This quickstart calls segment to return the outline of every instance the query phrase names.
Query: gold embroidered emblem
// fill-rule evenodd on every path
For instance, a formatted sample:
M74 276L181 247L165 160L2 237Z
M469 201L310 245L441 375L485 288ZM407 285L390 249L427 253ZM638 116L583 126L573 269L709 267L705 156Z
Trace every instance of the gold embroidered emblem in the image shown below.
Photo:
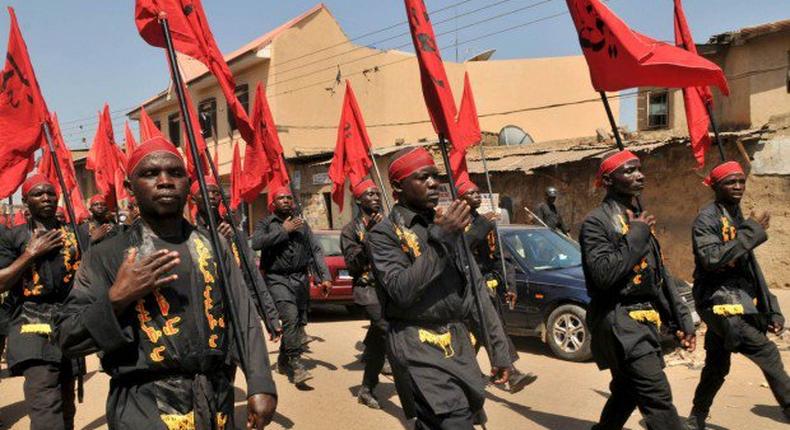
M212 348L217 348L217 344L216 342L218 338L218 335L216 334L212 334L209 336L208 345Z
M495 291L498 285L498 281L495 279L490 279L486 281L486 285L490 290Z
M77 250L77 241L75 233L63 227L60 228L62 235L62 251L66 273L63 278L63 282L66 283L70 282L80 265L79 253L77 251L73 257L72 254L72 249Z
M745 311L742 304L724 304L722 305L714 305L712 309L714 314L727 317L728 316L743 315Z
M452 337L450 332L444 333L437 333L423 329L418 330L420 342L436 346L443 351L445 358L450 358L454 356L454 350L452 344Z
M169 307L170 307L169 303L159 290L153 290L153 294L159 307L161 314L166 317L169 313Z
M472 347L475 347L477 344L477 340L473 333L471 332L469 332L469 336Z
M42 294L44 286L41 282L40 276L34 264L32 271L32 278L31 280L32 284L32 288L26 288L28 287L23 288L23 295L26 297L34 296L38 296Z
M163 423L164 423L168 430L193 430L196 428L194 415L194 411L192 411L187 414L183 415L175 414L165 414L159 415Z
M640 322L651 323L655 325L659 328L661 327L661 321L660 316L658 312L654 310L635 310L628 313L628 314L631 319L635 320Z
M164 356L162 354L166 350L166 346L160 346L153 348L153 349L149 356L150 356L151 360L155 362L161 362L164 360Z
M198 255L198 267L203 277L205 284L203 295L204 299L204 313L207 320L209 331L214 331L215 327L226 328L223 317L216 318L211 312L214 307L214 303L211 294L214 284L216 281L212 272L208 269L213 266L216 271L216 264L212 261L210 252L202 240L195 238L194 241L196 252ZM212 349L217 347L216 342L218 338L218 334L210 334L208 344Z
M421 251L418 238L414 232L406 228L395 225L395 230L396 234L402 243L402 247L404 252L413 254L415 258L421 256Z
M165 325L162 330L166 336L173 336L179 332L179 328L174 326L181 321L181 317L176 316L171 318L167 319Z
M231 250L235 260L237 266L241 266L241 263L239 253L235 243L232 243L231 246Z
M618 214L617 216L620 224L621 232L622 235L626 235L629 231L630 227L628 226L630 225L625 222L625 220L623 216Z
M731 225L728 216L721 216L722 226L722 238L725 243L736 238L737 231L735 227Z
M48 335L52 333L52 329L50 324L42 323L37 324L23 324L20 328L20 334L37 334Z
M144 299L139 299L136 304L135 309L137 312L137 317L140 325L141 330L146 334L149 339L151 343L157 343L159 339L162 335L162 332L154 327L146 325L146 323L152 320L152 319L149 313L145 308L145 303Z

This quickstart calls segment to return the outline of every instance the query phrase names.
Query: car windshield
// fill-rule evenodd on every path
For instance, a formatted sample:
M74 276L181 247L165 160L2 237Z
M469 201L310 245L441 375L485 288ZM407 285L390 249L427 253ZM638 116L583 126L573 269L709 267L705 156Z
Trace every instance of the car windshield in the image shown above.
M509 246L526 265L531 270L538 271L563 269L581 265L581 255L576 243L548 229L525 229L508 232L505 237Z
M325 256L342 256L342 252L340 246L340 236L335 234L321 234L319 233L314 236L321 246Z

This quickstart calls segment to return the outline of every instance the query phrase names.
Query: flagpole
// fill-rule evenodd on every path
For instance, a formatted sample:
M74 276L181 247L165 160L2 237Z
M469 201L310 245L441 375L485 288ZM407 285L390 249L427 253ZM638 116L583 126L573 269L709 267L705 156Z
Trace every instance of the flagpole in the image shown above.
M603 91L599 91L600 96L605 108L606 113L613 133L615 138L616 143L619 150L624 150L624 146L614 117L610 106L608 100L606 93Z
M60 165L52 140L51 132L46 121L42 123L42 128L47 142L48 148L56 173L69 217L70 218L69 222L74 232L76 238L78 250L82 256L82 251L87 249L82 241L82 239L78 232L75 213L70 197L70 193L67 189Z
M470 286L480 320L478 325L483 338L483 342L490 362L493 367L494 359L490 346L491 346L489 331L483 319L484 313L481 299L478 287L480 280L476 279L474 271L470 268L473 260L466 235L462 231L461 235L460 233L463 249L460 256L465 278L470 282ZM458 199L458 194L451 166L447 148L447 142L443 134L440 133L438 143L448 178L452 201Z
M229 273L221 252L216 220L213 213L209 207L209 197L204 175L204 169L198 149L193 127L189 113L182 80L177 67L177 59L173 44L166 14L160 13L159 20L165 41L171 75L178 99L190 151L195 162L196 174L202 199L209 223L209 231L212 249L215 258L218 275L222 281L221 290L230 313L231 325L236 339L235 343L240 366L246 375L249 369L246 360L246 345L240 329L238 312L229 280Z
M494 206L493 190L489 171L487 165L487 161L482 141L478 146L483 166L488 189L489 199L492 211L496 212L496 208ZM500 257L502 269L502 275L504 282L506 291L509 291L510 288L507 275L506 263L504 255L504 243L502 242L501 235L496 222L495 221L494 227L497 237L498 246L500 247Z
M718 129L713 113L710 103L705 102L704 104L714 133L714 139L718 148L721 161L724 162L726 159L725 152L723 146L723 144L720 139Z
M384 181L378 166L372 147L369 150L369 154L371 158L375 173L378 178L379 184L385 204L388 213L392 207L392 203L384 185Z

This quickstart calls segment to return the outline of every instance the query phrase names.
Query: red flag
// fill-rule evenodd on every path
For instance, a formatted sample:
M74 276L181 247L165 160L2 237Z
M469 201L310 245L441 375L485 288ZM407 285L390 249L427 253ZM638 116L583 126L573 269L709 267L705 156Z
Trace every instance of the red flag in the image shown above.
M48 122L52 139L52 143L61 169L65 185L68 190L73 209L78 222L89 216L83 197L77 182L75 170L71 153L68 149L63 138L57 116L54 112ZM45 175L54 185L59 194L63 197L62 192L53 160L47 147L43 147L42 156L39 161L38 170L41 174Z
M704 167L705 159L705 154L712 144L709 134L710 120L706 106L712 104L712 95L708 86L698 86L683 88L683 96L691 147L699 168ZM696 55L696 46L691 35L680 0L674 0L674 19L675 45Z
M465 73L464 88L459 112L458 125L458 136L459 142L451 150L449 155L451 167L456 184L470 181L465 155L468 148L481 142L482 136L468 73Z
M18 226L27 223L27 219L23 210L21 209L17 209L17 211L14 217L13 222L13 226Z
M124 127L125 125L125 154L127 159L129 158L137 145L137 143L131 130L128 121L126 121Z
M105 104L103 110L99 115L99 121L95 137L86 161L86 168L93 171L97 188L104 196L110 209L114 209L118 201L128 197L123 186L123 178L125 174L125 156L115 142L109 110L109 106Z
M264 93L263 86L259 83L256 89L252 117L252 121L255 131L255 139L252 144L246 144L245 152L243 174L241 185L241 197L245 202L252 203L275 174L274 167L280 168L280 164L277 160L281 159L282 150L277 133L275 124ZM282 172L277 171L278 178L282 178ZM285 174L287 179L287 171Z
M165 137L147 113L143 107L141 107L139 120L140 142L144 142L154 137Z
M721 69L714 63L698 55L646 36L632 30L618 17L598 0L567 0L568 7L579 36L579 40L589 68L592 84L596 91L616 91L633 87L652 86L672 88L680 88L707 85L716 85L725 96L729 92L727 82Z
M242 167L239 146L238 148L238 143L234 143L231 171L231 182L230 205L232 210L236 211L241 203L242 177Z
M10 21L10 28L5 66L0 75L0 144L0 198L5 198L13 194L24 181L27 175L35 167L34 152L45 144L42 126L48 117L48 110L42 95L13 9L9 7Z
M347 79L344 102L340 119L334 156L329 168L328 175L333 182L332 197L342 213L344 200L344 186L346 179L350 179L352 186L367 176L372 164L369 154L371 144L361 112L358 105L350 83Z
M137 0L135 15L136 24L142 38L151 45L164 48L166 44L158 18L162 11L166 14L175 50L196 59L204 64L216 78L234 116L241 136L250 145L254 140L254 131L244 107L235 95L235 80L215 41L200 0Z

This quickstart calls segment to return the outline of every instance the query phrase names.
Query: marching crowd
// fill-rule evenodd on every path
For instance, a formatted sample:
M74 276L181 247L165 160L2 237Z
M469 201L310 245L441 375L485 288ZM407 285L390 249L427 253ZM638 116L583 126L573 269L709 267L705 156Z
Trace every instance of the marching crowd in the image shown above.
M135 204L125 224L115 224L100 196L90 200L91 219L75 230L57 218L57 189L42 175L28 177L21 193L29 214L28 223L0 231L0 291L7 293L1 310L7 362L12 375L24 376L24 393L33 429L73 429L76 397L81 397L85 356L96 353L111 381L107 398L107 422L110 428L233 428L235 370L241 367L247 382L248 428L262 428L271 421L278 399L261 326L280 347L276 368L298 386L312 378L301 357L306 348L310 274L326 292L331 282L320 248L305 220L295 210L294 197L288 187L274 190L268 216L257 222L250 240L231 226L233 215L220 218L220 191L216 182L206 177L209 202L204 202L197 183L191 184L180 151L159 136L140 145L129 157L125 185ZM382 370L392 373L404 413L420 429L469 429L486 421L483 407L487 383L499 384L516 394L538 378L514 367L519 355L505 333L501 307L518 301L512 264L503 264L494 215L478 213L481 193L470 180L457 184L459 199L438 209L440 174L429 151L421 147L401 149L389 166L389 177L396 203L385 215L380 188L368 178L351 187L359 213L342 231L341 247L354 283L353 296L371 320L365 339L365 367L357 401L371 408L380 408L375 392ZM790 418L790 382L776 346L765 335L782 331L784 322L775 298L767 288L752 251L767 240L770 217L764 213L744 217L739 206L747 179L738 162L726 162L713 169L706 181L715 200L703 208L691 228L695 258L694 289L697 310L708 327L704 342L707 355L689 419L679 418L663 368L659 329L668 328L688 351L696 347L695 327L662 260L660 245L653 233L657 220L642 207L639 197L645 185L639 158L625 149L603 158L595 184L606 190L604 200L584 220L579 238L590 304L587 315L595 363L612 374L611 394L594 429L620 429L638 407L649 429L702 429L729 369L731 353L741 353L761 368L779 405ZM208 218L221 219L219 255L212 249ZM482 346L490 356L490 374L482 376L477 357ZM189 199L199 208L193 224L183 216ZM254 261L254 251L260 251L260 270L244 271L244 261ZM552 211L556 190L548 190L545 212ZM544 216L561 234L568 231L561 221Z

